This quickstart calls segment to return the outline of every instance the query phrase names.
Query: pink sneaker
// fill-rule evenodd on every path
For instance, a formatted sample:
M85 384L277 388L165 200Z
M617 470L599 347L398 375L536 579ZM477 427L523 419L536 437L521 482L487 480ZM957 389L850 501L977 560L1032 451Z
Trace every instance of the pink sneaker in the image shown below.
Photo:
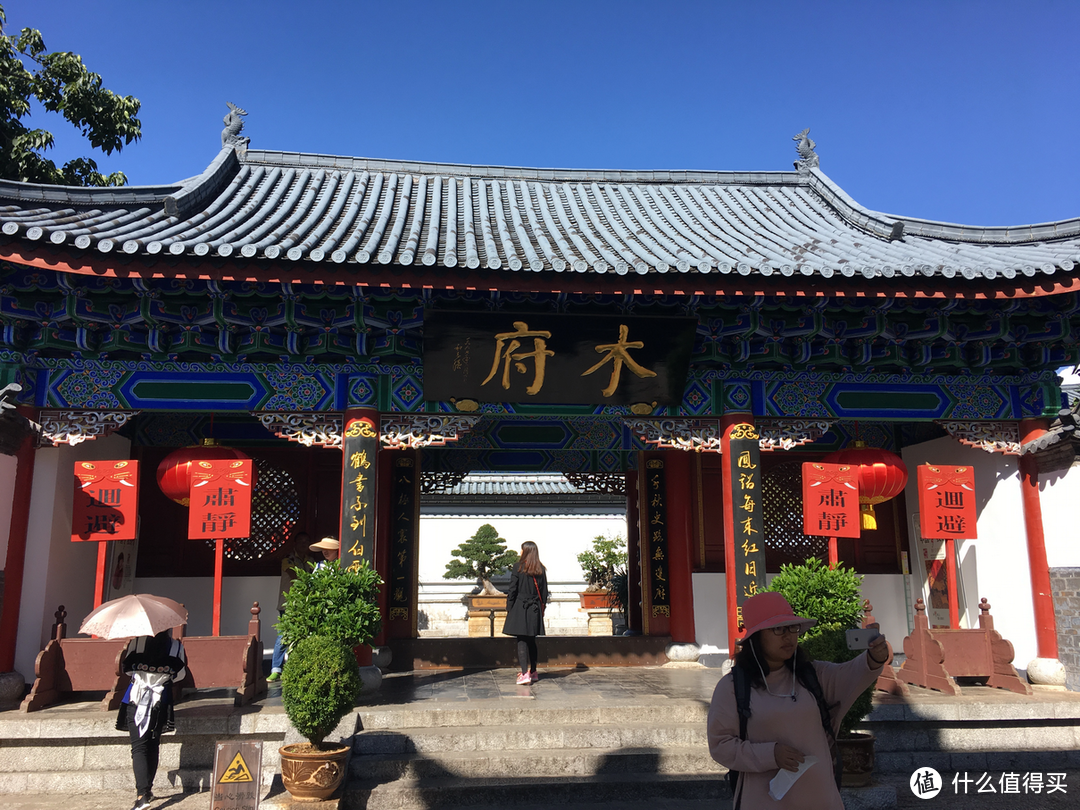
M516 685L527 685L531 683L530 675L527 673L521 673L517 676Z
M536 670L532 670L529 674L530 680L531 683L535 683L539 681L539 676Z

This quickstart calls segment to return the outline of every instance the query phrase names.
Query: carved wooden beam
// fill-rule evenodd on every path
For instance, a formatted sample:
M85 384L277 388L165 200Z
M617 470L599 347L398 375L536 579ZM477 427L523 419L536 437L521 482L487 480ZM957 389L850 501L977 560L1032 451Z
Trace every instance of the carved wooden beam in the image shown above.
M41 427L41 444L49 443L55 447L63 444L74 446L86 441L109 435L121 427L140 412L138 411L84 411L62 410L44 410L40 412Z
M962 444L989 452L1007 455L1021 455L1021 447L1019 423L1010 421L941 421L936 422Z
M399 449L443 446L450 442L454 442L474 427L481 417L452 414L393 414L382 416L380 438L382 446L389 449Z
M277 436L307 446L342 447L342 415L338 413L296 413L252 412L266 428Z

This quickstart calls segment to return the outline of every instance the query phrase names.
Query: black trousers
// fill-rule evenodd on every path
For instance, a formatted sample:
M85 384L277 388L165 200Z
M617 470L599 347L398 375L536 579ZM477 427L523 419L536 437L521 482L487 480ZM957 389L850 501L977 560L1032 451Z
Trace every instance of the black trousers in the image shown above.
M128 703L127 722L131 742L132 760L137 792L139 796L146 796L152 792L152 787L158 766L160 742L160 727L152 721L145 734L141 736L135 722L135 714L136 706Z
M538 650L535 636L523 636L519 635L517 638L517 653L520 669L523 674L536 669L537 664Z

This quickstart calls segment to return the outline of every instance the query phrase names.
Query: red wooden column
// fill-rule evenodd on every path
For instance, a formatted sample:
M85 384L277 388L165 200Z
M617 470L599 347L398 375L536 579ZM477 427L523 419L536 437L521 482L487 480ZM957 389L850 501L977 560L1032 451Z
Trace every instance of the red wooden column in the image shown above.
M730 463L721 464L722 474L723 527L724 539L725 571L727 618L727 628L729 643L729 654L734 658L739 632L739 622L735 568L736 564L735 546L736 538L734 519L733 493L735 484L732 478ZM721 434L721 454L726 461L730 456L730 434L733 426L740 423L753 424L753 415L748 413L729 413L721 416L720 422Z
M386 552L382 549L383 569L379 569L379 557L377 527L384 503L378 495L388 489L383 484L385 462L380 463L380 458L387 454L379 452L381 419L379 412L372 409L349 409L344 413L342 442L343 460L340 543L341 547L341 565L346 568L366 562L385 578ZM367 665L371 664L371 648L363 644L357 651L358 664ZM379 603L384 629L386 624L386 586L380 590ZM381 645L385 638L385 630L372 640L372 644Z
M635 471L627 471L625 481L627 505L628 593L628 600L626 620L627 628L637 634L642 633L642 589L641 585L642 569L640 556L641 550L639 528L639 473Z
M1044 534L1039 487L1039 479L1037 461L1033 455L1027 454L1019 457L1019 467L1034 613L1038 658L1058 659L1057 633ZM1020 422L1021 445L1031 442L1047 432L1048 422L1044 419L1027 419Z
M693 518L692 475L693 453L679 450L668 450L663 453L666 471L668 534L667 538L670 586L670 634L674 643L696 643L692 581L693 551Z
M0 673L12 672L14 667L24 570L35 455L34 438L32 434L24 439L16 456L17 464L7 552L6 556L3 604L0 613ZM36 411L19 408L20 413L32 419L36 416Z

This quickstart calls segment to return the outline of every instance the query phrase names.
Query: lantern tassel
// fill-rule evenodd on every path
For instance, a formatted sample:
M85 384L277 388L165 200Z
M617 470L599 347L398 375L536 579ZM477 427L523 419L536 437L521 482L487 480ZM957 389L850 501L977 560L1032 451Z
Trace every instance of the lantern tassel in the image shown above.
M861 530L874 530L878 529L876 517L873 505L869 503L864 503L860 505Z

